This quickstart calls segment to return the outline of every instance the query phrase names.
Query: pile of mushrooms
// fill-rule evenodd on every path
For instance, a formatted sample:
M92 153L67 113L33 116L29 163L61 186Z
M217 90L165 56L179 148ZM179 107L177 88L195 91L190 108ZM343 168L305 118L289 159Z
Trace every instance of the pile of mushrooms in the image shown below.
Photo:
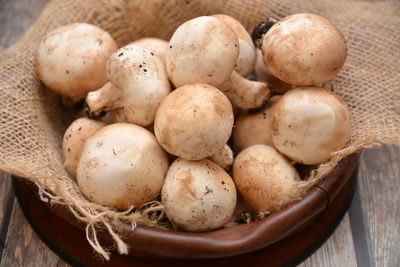
M96 26L80 23L63 26L48 34L40 44L36 54L36 67L39 78L48 88L57 92L66 100L74 102L85 98L87 118L78 118L66 129L62 147L66 170L77 183L83 195L90 201L116 209L138 208L155 199L161 200L166 215L173 226L184 231L200 232L222 228L239 212L276 212L302 196L298 185L301 178L293 163L315 165L329 160L332 153L344 147L350 138L350 123L349 112L343 100L321 85L336 76L344 64L347 52L346 41L338 29L322 17L311 14L298 14L289 16L274 23L262 23L253 34L253 40L240 21L226 15L218 14L194 18L179 26L169 41L153 38L139 39L119 48L109 34ZM255 71L258 81L248 79ZM247 203L237 203L238 199Z

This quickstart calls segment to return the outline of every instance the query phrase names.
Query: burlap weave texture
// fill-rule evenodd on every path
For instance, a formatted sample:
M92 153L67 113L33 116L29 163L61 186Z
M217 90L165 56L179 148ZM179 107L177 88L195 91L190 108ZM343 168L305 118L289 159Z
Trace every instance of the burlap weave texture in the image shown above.
M220 0L172 0L168 1L154 0L125 0L102 1L56 0L48 4L39 18L19 42L0 55L0 170L24 177L53 192L81 219L88 223L88 238L92 241L95 223L105 223L106 218L114 218L141 221L143 216L117 212L91 203L81 195L77 186L62 168L63 162L61 148L62 136L66 128L76 115L61 107L58 96L44 87L40 82L35 72L34 55L39 42L46 33L64 24L75 22L86 22L94 24L111 33L120 46L141 37L152 36L168 40L176 28L185 21L198 16L223 13L233 16L243 23L250 32L261 21L269 16L278 19L291 14L308 12L318 14L328 19L342 31L348 42L348 58L343 69L335 79L329 82L333 87L335 92L345 100L351 110L352 129L351 142L316 174L318 179L333 168L337 160L358 149L379 143L388 143L400 145L400 2L395 0L374 2L314 0L299 1L281 0L226 1ZM101 248L95 241L92 245L102 254ZM123 243L119 252L124 252ZM105 217L96 215L103 213Z

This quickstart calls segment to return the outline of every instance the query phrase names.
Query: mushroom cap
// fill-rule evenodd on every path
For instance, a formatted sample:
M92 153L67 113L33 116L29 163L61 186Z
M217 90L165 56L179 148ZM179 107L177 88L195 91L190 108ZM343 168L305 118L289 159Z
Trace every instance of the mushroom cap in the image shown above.
M203 159L212 155L227 142L231 134L234 118L231 104L225 95L219 89L207 84L189 84L176 89L164 99L157 111L154 123L155 134L160 145L168 152L179 157L190 160L198 160Z
M116 109L108 111L107 112L104 116L101 117L101 120L108 124L117 123L123 123L127 122L125 114L123 108L119 108L121 109Z
M239 45L239 55L236 63L235 70L239 73L244 77L247 77L254 69L256 61L256 49L253 42L251 37L247 31L244 27L239 21L232 17L224 14L218 14L213 16L223 21L229 25L235 33L238 39Z
M36 55L36 70L42 82L48 87L64 96L72 98L84 98L89 91L96 90L101 87L107 82L106 69L107 60L114 51L118 48L116 43L107 32L93 25L82 23L75 23L60 27L53 31L47 34L45 38L40 42Z
M62 146L63 153L64 159L64 164L65 168L71 175L75 180L77 175L77 167L80 160L81 156L86 140L96 132L107 124L103 122L82 117L75 120L67 129L64 134Z
M142 127L128 123L116 123L104 127L87 140L78 167L77 181L82 192L89 200L102 205L113 207L119 209L126 209L131 206L138 207L154 199L160 192L168 166L167 156L151 133Z
M264 211L273 212L279 210L288 204L293 200L299 197L300 192L295 184L300 180L300 176L294 167L280 154L272 147L264 145L255 145L247 148L240 152L236 158L233 167L233 178L238 191L246 201L254 210L259 212Z
M272 110L273 106L281 96L273 96L269 101L265 107L259 112L251 114L247 113L241 114L236 121L233 130L233 140L235 145L240 149L244 149L247 147L257 144L263 144L273 146L271 125L272 123Z
M316 85L328 81L337 75L345 63L347 52L346 40L342 34L335 26L325 19L317 15L311 14L296 14L284 18L279 21L268 31L263 39L262 46L263 60L268 69L274 76L287 83L295 85Z
M234 155L232 150L228 144L225 144L224 146L220 148L211 156L208 159L212 161L218 165L225 170L229 170L233 164L234 160Z
M160 58L152 52L144 48L133 45L127 45L117 50L109 59L107 66L107 74L110 80L114 85L122 90L124 110L127 121L144 127L150 125L154 120L155 114L161 102L171 91L171 87L165 67Z
M302 88L296 88L289 91L282 96L275 105L273 110L272 131L272 137L275 148L292 160L300 163L312 165L321 163L329 159L331 153L340 149L350 140L351 128L348 108L343 100L332 92L320 87L306 87Z
M229 76L233 70L239 54L239 46L238 39L232 28L222 21L216 18L208 16L202 16L190 20L182 24L174 33L169 42L169 50L167 56L167 72L172 83L177 87L193 83L206 83L216 87L223 83Z
M141 38L134 41L130 43L130 44L142 47L153 52L155 54L161 59L164 64L166 64L166 57L168 50L168 41L166 41L162 39L151 37L144 37L146 38Z
M212 230L221 227L230 220L236 205L236 191L235 186L230 176L220 167L211 161L206 159L199 161L189 161L182 159L177 159L171 165L166 176L161 195L162 203L165 208L165 212L170 221L186 231L198 232Z
M257 49L257 58L256 62L255 69L256 76L258 81L265 82L267 83L269 88L273 91L282 94L291 89L292 89L292 85L291 85L280 80L276 77L272 75L265 65L262 58L262 53L260 49Z

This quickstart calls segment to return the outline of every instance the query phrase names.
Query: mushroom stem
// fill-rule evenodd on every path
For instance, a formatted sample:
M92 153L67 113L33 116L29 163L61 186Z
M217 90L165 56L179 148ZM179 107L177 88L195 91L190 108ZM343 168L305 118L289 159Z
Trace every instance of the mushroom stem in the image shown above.
M237 72L233 71L229 78L222 84L219 88L228 98L232 103L241 109L252 109L261 107L264 101L268 100L271 95L271 91L265 83L256 81L252 81L244 78Z
M88 108L87 114L88 112L89 117L96 117L100 116L104 112L105 112L117 109L123 108L122 93L120 89L116 87L110 82L109 82L99 89L95 91L89 92L85 100Z

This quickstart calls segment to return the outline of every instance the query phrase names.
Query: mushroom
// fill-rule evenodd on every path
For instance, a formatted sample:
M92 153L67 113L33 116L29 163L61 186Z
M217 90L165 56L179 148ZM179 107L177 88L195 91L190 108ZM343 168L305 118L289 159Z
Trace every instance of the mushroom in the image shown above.
M251 222L254 211L252 209L244 199L238 192L237 194L237 200L235 209L231 218L227 224L223 226L225 227L229 227L237 225L244 222L247 223Z
M232 103L235 106L243 110L259 108L270 97L271 93L268 87L264 82L253 81L243 78L237 71L233 71L227 80L223 82L223 84L218 87L228 98Z
M123 108L119 108L121 109L116 109L108 111L105 115L101 117L101 120L108 124L116 123L120 123L127 122L127 121Z
M170 79L176 88L187 84L198 83L206 83L216 87L222 84L229 77L233 70L239 54L239 46L238 39L232 28L222 21L214 17L208 16L202 16L190 20L180 25L171 38L169 44L169 50L167 54L167 71Z
M234 145L241 150L253 145L258 144L263 144L273 146L271 125L272 121L272 109L274 105L281 96L273 96L268 102L266 106L259 112L250 114L249 113L240 115L236 121L233 130L233 137Z
M235 33L238 39L239 45L239 55L234 69L238 72L241 76L246 77L253 71L256 61L256 50L252 40L249 34L244 27L239 21L232 17L227 15L221 14L211 16L221 20L228 24L232 29Z
M232 149L229 147L230 146L226 144L220 148L211 156L208 159L212 161L218 165L225 170L228 170L232 166L234 161L234 157Z
M89 91L95 90L101 87L107 82L106 69L107 60L113 52L117 49L117 45L109 34L96 26L83 23L75 23L60 27L53 31L47 34L45 38L40 42L36 55L36 71L41 81L49 88L57 92L63 96L75 99L79 99L84 98Z
M166 64L166 57L168 50L168 42L164 40L158 38L150 37L145 37L147 38L142 38L134 41L130 43L130 44L142 47L147 49L151 51L155 54L161 59L164 64Z
M170 92L171 88L165 68L160 58L150 51L144 48L133 45L128 45L119 49L111 56L107 65L107 74L109 79L114 85L122 90L124 110L125 115L128 122L137 124L141 126L149 126L154 120L155 114L161 102Z
M227 223L231 217L234 211L236 203L236 190L233 182L230 176L220 167L211 161L206 159L199 161L189 161L182 159L177 159L171 165L166 176L161 195L161 200L168 218L172 223L187 231L198 232L213 230L221 227Z
M264 63L270 72L279 79L287 83L300 86L309 85L316 85L328 81L337 75L345 63L347 52L346 40L342 34L335 26L325 19L317 15L311 14L296 14L283 18L268 30L263 39L261 48L263 56Z
M280 93L282 94L291 89L292 89L293 86L280 80L271 74L269 70L266 67L263 61L262 57L262 53L260 49L257 49L257 59L255 69L256 76L258 81L264 82L267 83L268 87L274 92Z
M242 109L258 108L269 96L269 89L264 83L247 80L234 70L235 63L239 59L244 65L244 60L247 56L248 52L243 52L242 58L239 55L238 38L231 25L235 28L238 33L239 39L243 39L243 31L247 34L244 29L240 30L241 24L233 19L226 16L215 15L215 17L207 16L199 17L188 21L181 25L175 32L170 41L169 51L167 55L167 70L171 81L177 87L187 84L194 83L206 83L219 88L226 94L233 104ZM245 69L242 64L239 69L243 72ZM245 67L251 69L255 66L252 62L253 67Z
M311 165L321 163L329 159L332 153L342 148L350 139L351 131L349 113L347 106L341 98L330 91L320 87L306 87L292 89L283 95L274 106L272 124L272 138L274 147L286 156L296 162Z
M274 212L279 210L300 197L302 192L297 185L301 181L299 175L294 167L280 154L272 147L264 145L253 145L241 151L236 158L233 167L233 179L239 192L250 206L257 212Z
M87 105L87 112L90 117L99 117L105 112L109 111L123 108L122 90L116 87L110 82L109 82L99 89L95 91L89 92L86 97L85 101Z
M213 86L206 84L189 84L176 89L164 99L157 111L154 123L154 129L156 137L161 146L168 152L179 157L189 160L198 160L206 158L216 153L216 151L226 144L231 134L233 123L233 116L232 105L223 93Z
M166 153L162 150L154 136L147 130L139 126L128 123L117 123L103 127L87 140L78 166L77 177L78 184L83 194L90 200L98 204L120 209L127 209L131 207L139 207L157 197L161 190L165 175L168 169L168 161Z
M85 143L87 139L100 129L106 125L104 122L100 121L92 120L84 117L76 120L68 127L64 134L62 148L64 159L64 167L71 175L75 180L77 175L77 168L83 149Z

